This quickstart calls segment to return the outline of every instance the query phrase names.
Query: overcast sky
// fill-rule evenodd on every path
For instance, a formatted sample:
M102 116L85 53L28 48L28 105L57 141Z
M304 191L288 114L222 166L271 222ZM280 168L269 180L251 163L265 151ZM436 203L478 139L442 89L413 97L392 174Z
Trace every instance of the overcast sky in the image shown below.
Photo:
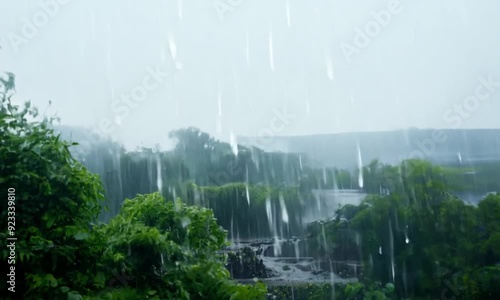
M128 146L164 144L170 130L193 125L223 140L228 140L231 134L249 136L264 134L294 135L360 131L388 130L412 127L425 128L500 128L500 1L494 0L400 0L328 0L309 1L299 0L229 0L205 1L185 0L113 1L65 0L25 1L3 0L0 5L0 71L10 71L17 75L17 101L30 100L43 111L51 99L50 113L58 112L63 124L84 126L108 133Z

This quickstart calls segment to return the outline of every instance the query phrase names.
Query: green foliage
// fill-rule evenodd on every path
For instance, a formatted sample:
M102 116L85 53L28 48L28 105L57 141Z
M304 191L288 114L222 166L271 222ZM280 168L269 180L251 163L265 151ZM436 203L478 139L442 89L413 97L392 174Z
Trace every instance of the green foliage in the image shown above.
M27 103L21 108L11 103L12 92L15 86L13 74L6 79L0 78L2 84L0 114L0 190L15 189L16 282L16 293L26 299L263 299L266 293L265 285L258 283L252 286L237 284L229 279L229 273L224 267L224 257L216 252L226 245L226 233L217 223L211 210L184 205L180 200L167 202L160 194L140 195L133 199L125 201L120 213L107 225L94 225L102 205L103 191L99 178L88 171L72 157L68 147L73 145L61 140L51 128L52 119L36 120L38 112ZM2 201L1 206L1 226L7 229L8 201ZM4 247L1 251L2 260L6 261L9 253ZM0 286L5 292L7 283L2 281ZM7 237L5 231L0 236L4 241Z
M484 299L498 299L500 296L499 286L500 280L500 266L496 265L494 266L489 266L477 268L469 271L458 273L453 283L458 290L459 295L466 299L471 299L475 300Z
M366 284L359 282L346 284L344 288L345 299L350 300L387 300L394 299L395 296L394 291L395 291L393 283L387 283L384 287L379 284Z
M344 299L341 289L343 288L342 285L336 284L334 290L330 284L301 284L293 285L289 285L280 285L272 286L268 287L269 291L269 295L268 299L278 300L297 299L325 300L334 299Z
M16 220L15 229L16 245L17 292L25 294L25 299L38 299L44 295L54 299L73 290L86 290L97 288L97 284L89 280L100 266L94 260L100 249L92 247L91 230L91 222L95 220L101 208L103 197L101 185L98 177L90 173L69 154L70 144L61 140L50 128L53 119L45 119L36 122L39 112L28 103L21 107L13 104L11 100L14 84L14 77L10 73L8 79L1 79L3 87L0 109L0 169L0 190L5 191L9 188L14 188L16 196L15 216ZM7 200L0 203L0 226L7 229ZM3 261L7 260L7 249L3 248L0 253ZM1 232L0 238L6 240L6 232ZM5 290L5 281L1 282L0 287Z
M120 269L132 278L137 290L144 292L153 290L162 299L222 299L237 298L241 295L263 296L260 285L254 286L247 286L235 284L229 280L229 272L225 269L223 257L215 253L226 245L225 238L225 232L217 223L211 210L199 207L187 206L179 200L175 201L167 201L158 193L146 195L138 195L135 199L126 200L119 215L112 219L108 226L104 227L104 235L109 236L108 247L104 253L104 258L108 265Z
M455 274L454 286L464 294L489 295L495 291L489 283L499 276L498 269L500 242L500 196L492 194L483 199L477 206L468 205L448 192L447 177L447 170L422 161L413 160L404 162L398 167L380 166L376 163L371 164L366 171L367 176L374 176L371 180L382 186L387 192L380 195L370 195L358 206L347 205L337 210L337 219L328 222L316 223L308 229L312 238L310 243L318 255L329 255L338 259L348 254L359 253L359 257L351 257L350 259L361 259L364 263L363 269L364 277L368 282L393 282L399 297L439 295L442 289L446 274ZM359 295L362 285L346 286L346 293L350 295ZM376 299L382 296L378 291L371 294ZM397 174L384 178L389 173L397 170ZM480 266L481 272L471 271ZM494 299L489 296L483 299ZM391 180L398 177L398 181Z
M319 284L309 284L287 285L273 286L269 288L270 295L269 299L281 300L292 299L331 300L329 299L348 300L386 300L395 299L394 287L391 283L384 286L376 284L366 284L359 282L352 282L354 283L340 284L335 284L332 288L332 285L327 283Z
M491 162L480 162L473 165L452 165L436 167L429 164L431 163L418 160L408 160L399 166L395 166L381 163L377 160L375 160L363 168L363 178L364 183L363 190L369 193L392 192L396 192L401 194L405 193L404 189L405 179L415 180L416 176L431 178L440 182L445 185L448 191L462 192L466 191L475 191L481 193L487 193L493 191L500 192L500 181L498 181L500 166L500 162L495 161ZM426 169L426 173L422 172Z

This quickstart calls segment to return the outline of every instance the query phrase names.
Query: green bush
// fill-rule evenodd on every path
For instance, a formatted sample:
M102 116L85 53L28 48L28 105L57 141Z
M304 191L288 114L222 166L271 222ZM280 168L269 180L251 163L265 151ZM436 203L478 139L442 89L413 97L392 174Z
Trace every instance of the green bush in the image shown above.
M108 226L103 227L104 235L109 236L108 247L104 253L104 257L108 265L126 273L132 280L129 284L134 284L136 289L143 292L152 291L162 299L226 299L238 297L257 299L264 297L266 290L262 285L250 286L239 285L232 282L229 278L229 273L224 266L224 257L216 253L226 245L225 239L226 233L217 223L211 210L199 207L187 206L179 200L175 201L167 201L158 193L146 195L138 195L135 199L126 200L119 215L114 218Z
M68 149L71 145L59 139L50 128L52 120L46 118L41 121L27 121L38 117L37 110L31 107L29 102L22 107L12 104L11 99L14 88L14 76L9 73L7 78L0 79L2 85L0 109L0 166L0 190L6 193L8 188L15 188L15 216L16 258L15 263L17 278L16 294L24 293L25 299L43 299L43 295L55 299L74 290L85 291L103 286L103 282L91 281L100 265L95 261L100 249L91 245L91 223L98 215L103 197L100 181L72 157ZM7 229L8 201L0 201L0 226ZM2 261L7 261L8 251L4 246L0 251ZM6 231L1 231L0 236L2 240L6 239ZM5 281L0 282L1 290L6 290Z

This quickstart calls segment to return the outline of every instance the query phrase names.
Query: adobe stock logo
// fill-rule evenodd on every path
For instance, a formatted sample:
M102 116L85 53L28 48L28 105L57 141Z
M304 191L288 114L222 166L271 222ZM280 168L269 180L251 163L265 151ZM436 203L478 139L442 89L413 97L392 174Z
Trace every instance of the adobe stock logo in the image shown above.
M144 102L148 97L149 93L159 87L160 84L165 81L166 77L170 74L160 69L157 65L156 69L149 67L146 68L147 74L142 79L140 83L132 88L129 93L120 95L121 97L113 99L111 109L114 115L114 118L104 118L100 120L98 126L100 133L106 134L110 134L116 129L116 125L121 125L124 119L126 119L130 114L132 110L138 107L140 103Z
M124 273L124 272L119 273L114 270L113 272L113 276L114 276L108 283L108 288L112 288L120 285L124 287L127 287L129 282L130 282L135 279L135 277Z
M455 275L450 273L445 275L441 282L442 286L442 290L440 292L440 298L434 300L455 300L462 299L462 294L458 288L452 283L453 275Z
M13 32L9 32L7 35L7 39L9 42L15 53L19 52L21 46L29 43L29 41L36 37L42 29L48 25L51 19L53 19L60 11L62 6L66 5L72 0L43 0L39 2L40 9L35 12L30 18L22 18L22 24L21 29L19 33Z
M493 75L489 74L488 78L482 77L482 76L478 78L479 83L477 84L475 89L474 94L470 95L458 103L454 103L452 108L446 110L443 114L443 119L448 123L452 124L452 128L457 128L461 126L463 121L469 118L472 114L478 110L482 102L480 101L485 101L489 100L500 86L500 81L496 81Z
M148 66L145 68L145 72L140 81L125 93L118 97L114 97L111 101L110 113L106 116L99 118L94 126L87 131L84 131L85 139L78 142L85 142L95 146L99 144L103 138L110 138L112 133L120 127L133 112L146 102L151 94L162 85L169 87L177 72L181 68L173 69L168 66L161 66L157 65L156 67Z
M213 6L220 20L224 20L224 17L226 13L234 11L236 8L242 4L243 0L217 0L213 2Z
M287 111L286 105L281 111L277 110L273 110L273 115L269 121L268 127L263 128L259 131L256 143L258 147L263 148L267 145L271 143L273 137L283 132L297 116Z
M478 77L478 83L475 88L473 93L466 97L460 102L454 103L452 108L447 109L443 114L443 120L447 123L452 124L451 128L454 129L461 127L462 123L473 115L473 113L479 109L480 105L489 99L491 99L500 85L500 81L495 81L496 79L491 73L487 78L483 76ZM411 152L408 157L399 157L399 161L411 159L424 159L431 156L436 152L437 146L444 143L448 138L444 130L440 129L433 129L430 137L421 139L415 142L418 149ZM409 176L413 173L412 164L406 164L405 178ZM392 185L392 189L401 178L387 178L387 181Z
M387 9L383 9L377 12L373 11L371 13L373 20L367 22L363 28L357 27L355 29L355 33L352 44L343 41L340 46L342 52L348 63L350 63L353 55L361 53L363 49L367 48L375 38L379 36L384 28L387 28L391 23L394 16L401 14L403 8L399 0L391 0L387 5Z

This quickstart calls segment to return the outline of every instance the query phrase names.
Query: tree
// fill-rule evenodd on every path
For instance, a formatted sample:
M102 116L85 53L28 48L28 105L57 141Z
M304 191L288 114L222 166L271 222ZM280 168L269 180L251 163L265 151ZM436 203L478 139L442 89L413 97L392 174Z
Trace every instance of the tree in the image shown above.
M112 220L109 225L103 228L103 236L110 236L109 246L104 253L107 264L123 271L132 278L136 289L142 295L157 295L163 299L263 299L266 291L265 285L247 286L233 283L229 278L229 274L223 264L223 257L217 254L225 245L226 232L218 225L211 210L193 206L188 206L180 201L167 201L158 193L146 195L138 195L135 199L126 200L119 215Z
M15 190L14 203L8 207L8 201L0 201L1 213L0 226L7 229L7 216L14 216L11 212L15 212L15 229L9 236L17 238L15 264L17 283L16 292L23 294L25 299L36 299L42 295L52 298L59 298L72 290L85 290L103 285L103 281L94 284L93 278L97 267L95 259L99 249L89 247L88 241L92 227L91 222L95 220L100 210L103 193L99 179L88 171L72 157L69 151L70 144L61 140L49 127L53 119L45 118L41 121L31 122L27 119L37 119L38 111L27 102L22 108L13 104L11 100L15 85L13 75L9 73L7 79L1 78L2 87L0 109L0 191ZM10 255L5 247L0 251L3 262ZM0 237L6 241L6 232L1 232ZM5 280L1 284L5 291Z

